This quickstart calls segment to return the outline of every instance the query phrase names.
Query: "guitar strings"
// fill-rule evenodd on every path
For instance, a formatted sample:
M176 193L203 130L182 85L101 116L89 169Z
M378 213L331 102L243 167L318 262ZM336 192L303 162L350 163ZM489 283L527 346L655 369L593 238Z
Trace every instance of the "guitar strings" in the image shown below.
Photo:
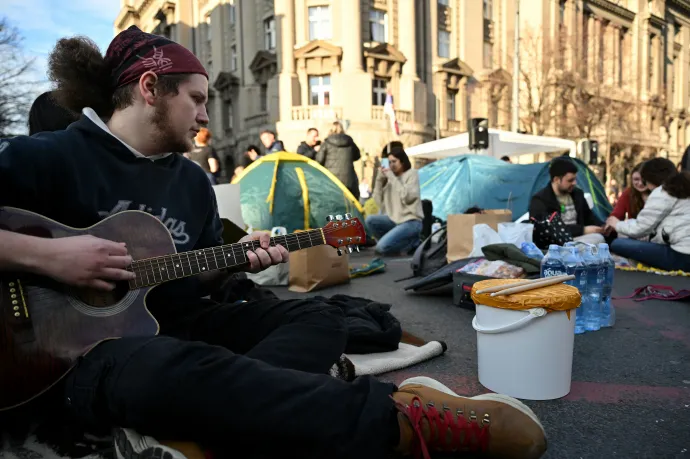
M249 262L246 255L247 247L243 247L244 244L251 244L251 251L260 247L258 239L246 242L237 243L191 251L178 254L170 254L147 259L137 260L127 269L134 272L135 268L138 279L132 280L136 289L140 279L143 287L196 274L201 266L211 271L242 265ZM301 242L313 246L312 235L321 236L321 230L324 234L330 234L341 230L342 228L326 228L290 234L271 238L271 245L282 244L288 245L297 243L299 248ZM189 266L190 275L184 273L186 265ZM228 264L229 254L232 254L233 262ZM183 274L181 277L177 273L177 269L181 269ZM168 268L172 269L174 276L171 278ZM216 264L215 268L211 267L210 260ZM187 257L187 263L184 263L183 255ZM323 239L319 237L320 246ZM284 238L284 242L277 239ZM150 282L152 277L155 282ZM203 261L199 257L203 255ZM238 262L238 256L242 258Z

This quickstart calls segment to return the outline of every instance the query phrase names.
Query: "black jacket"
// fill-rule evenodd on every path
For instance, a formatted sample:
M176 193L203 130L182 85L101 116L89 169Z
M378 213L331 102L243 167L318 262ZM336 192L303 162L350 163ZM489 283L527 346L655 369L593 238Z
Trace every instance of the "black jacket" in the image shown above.
M681 160L681 171L686 171L690 172L690 146L688 146L685 151L683 156Z
M599 220L590 208L581 189L575 188L571 194L577 215L577 220L576 224L567 226L572 236L577 237L583 235L585 226L602 226L603 222ZM530 201L529 210L530 217L533 217L539 220L546 218L554 212L560 213L561 207L550 183L547 186L535 194Z
M314 147L310 146L303 141L298 147L297 149L297 153L307 157L311 159L315 159L317 153Z
M359 197L359 182L354 167L353 162L359 160L361 156L360 150L351 137L343 133L329 135L322 144L319 151L316 156L316 161L326 168L342 182L352 193L358 199Z

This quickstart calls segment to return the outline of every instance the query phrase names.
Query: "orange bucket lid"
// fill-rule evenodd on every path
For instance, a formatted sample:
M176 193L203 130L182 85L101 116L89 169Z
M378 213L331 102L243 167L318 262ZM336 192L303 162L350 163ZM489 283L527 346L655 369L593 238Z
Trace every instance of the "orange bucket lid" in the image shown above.
M477 304L504 309L524 310L541 307L550 312L555 311L568 311L579 307L581 303L581 295L577 288L561 283L512 294L492 297L490 293L476 294L478 290L505 285L507 286L511 284L523 281L519 279L490 279L475 283L471 292L471 298Z

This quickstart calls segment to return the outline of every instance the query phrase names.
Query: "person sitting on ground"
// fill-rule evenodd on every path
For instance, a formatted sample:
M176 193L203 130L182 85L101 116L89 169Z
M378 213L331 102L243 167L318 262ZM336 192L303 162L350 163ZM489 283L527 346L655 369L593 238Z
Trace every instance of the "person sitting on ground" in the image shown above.
M554 212L558 213L575 241L597 244L605 242L603 224L590 209L582 190L576 187L578 169L574 162L566 157L558 157L551 160L549 167L551 181L548 185L533 196L529 205L529 215L539 220L547 219Z
M297 153L305 156L310 159L315 159L320 146L319 133L317 129L312 127L308 129L306 136L306 140L300 143L297 149Z
M260 135L260 139L265 148L267 154L285 151L285 148L282 141L276 139L276 135L273 131L265 130Z
M625 189L618 199L611 214L613 216L620 220L624 220L630 218L636 218L640 211L644 206L650 192L641 176L640 171L642 164L641 162L632 169L631 178L631 186Z
M348 459L378 459L395 453L405 455L447 452L455 458L476 450L488 458L538 459L547 450L544 428L530 409L515 398L493 394L472 398L461 397L436 380L420 377L395 385L366 375L348 383L327 374L347 346L347 326L342 309L317 298L291 300L263 299L245 302L229 295L235 282L231 272L218 270L167 282L152 290L145 301L161 328L156 336L132 336L103 340L74 362L72 370L26 408L93 428L119 426L129 429L114 446L116 457L181 457L141 439L143 435L189 440L208 446L250 452L253 456ZM0 140L0 206L20 207L76 228L88 227L117 212L137 208L163 219L178 253L223 245L223 230L213 189L202 169L180 156L191 149L197 130L208 123L208 74L195 55L181 45L132 26L115 37L103 58L94 42L82 37L59 40L49 58L49 69L62 105L83 115L66 130L31 137L23 136ZM133 280L131 249L122 242L86 235L46 238L0 230L0 273L28 273L49 278L65 286L113 291L116 282ZM248 262L237 269L257 272L288 261L288 251L279 244L271 247L268 233L257 232L243 238L241 242L258 241L258 248L244 252ZM13 411L1 411L0 416L11 416Z
M54 99L52 91L41 93L33 102L29 112L28 127L29 125L29 135L33 135L42 132L52 132L66 129L71 124L79 119L78 115L63 107L57 103Z
M378 240L374 251L383 255L396 255L413 251L419 244L423 218L418 172L411 167L410 161L405 151L401 148L396 148L391 150L388 156L389 168L382 167L377 176L373 193L373 197L380 210L380 215L371 215L366 218L365 223L371 236Z
M690 172L678 172L674 163L665 158L655 158L643 163L640 173L648 188L651 192L644 206L636 218L622 221L614 216L608 218L607 225L621 235L628 237L615 239L610 246L612 252L656 268L667 270L681 270L690 273ZM648 240L637 240L644 238Z
M334 121L328 136L324 141L319 150L316 156L316 161L327 169L342 182L358 201L360 196L359 187L359 181L354 168L354 161L360 160L361 154L360 150L351 137L345 133L343 126L339 121Z

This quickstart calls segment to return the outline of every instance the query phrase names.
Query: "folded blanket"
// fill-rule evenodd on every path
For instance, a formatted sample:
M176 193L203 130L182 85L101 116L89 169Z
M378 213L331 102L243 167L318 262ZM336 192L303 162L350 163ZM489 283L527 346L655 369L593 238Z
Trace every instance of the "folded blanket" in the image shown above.
M530 274L540 272L540 261L529 257L522 252L515 244L504 243L502 244L492 244L482 247L482 251L487 259L490 261L501 260L524 269L527 274Z

